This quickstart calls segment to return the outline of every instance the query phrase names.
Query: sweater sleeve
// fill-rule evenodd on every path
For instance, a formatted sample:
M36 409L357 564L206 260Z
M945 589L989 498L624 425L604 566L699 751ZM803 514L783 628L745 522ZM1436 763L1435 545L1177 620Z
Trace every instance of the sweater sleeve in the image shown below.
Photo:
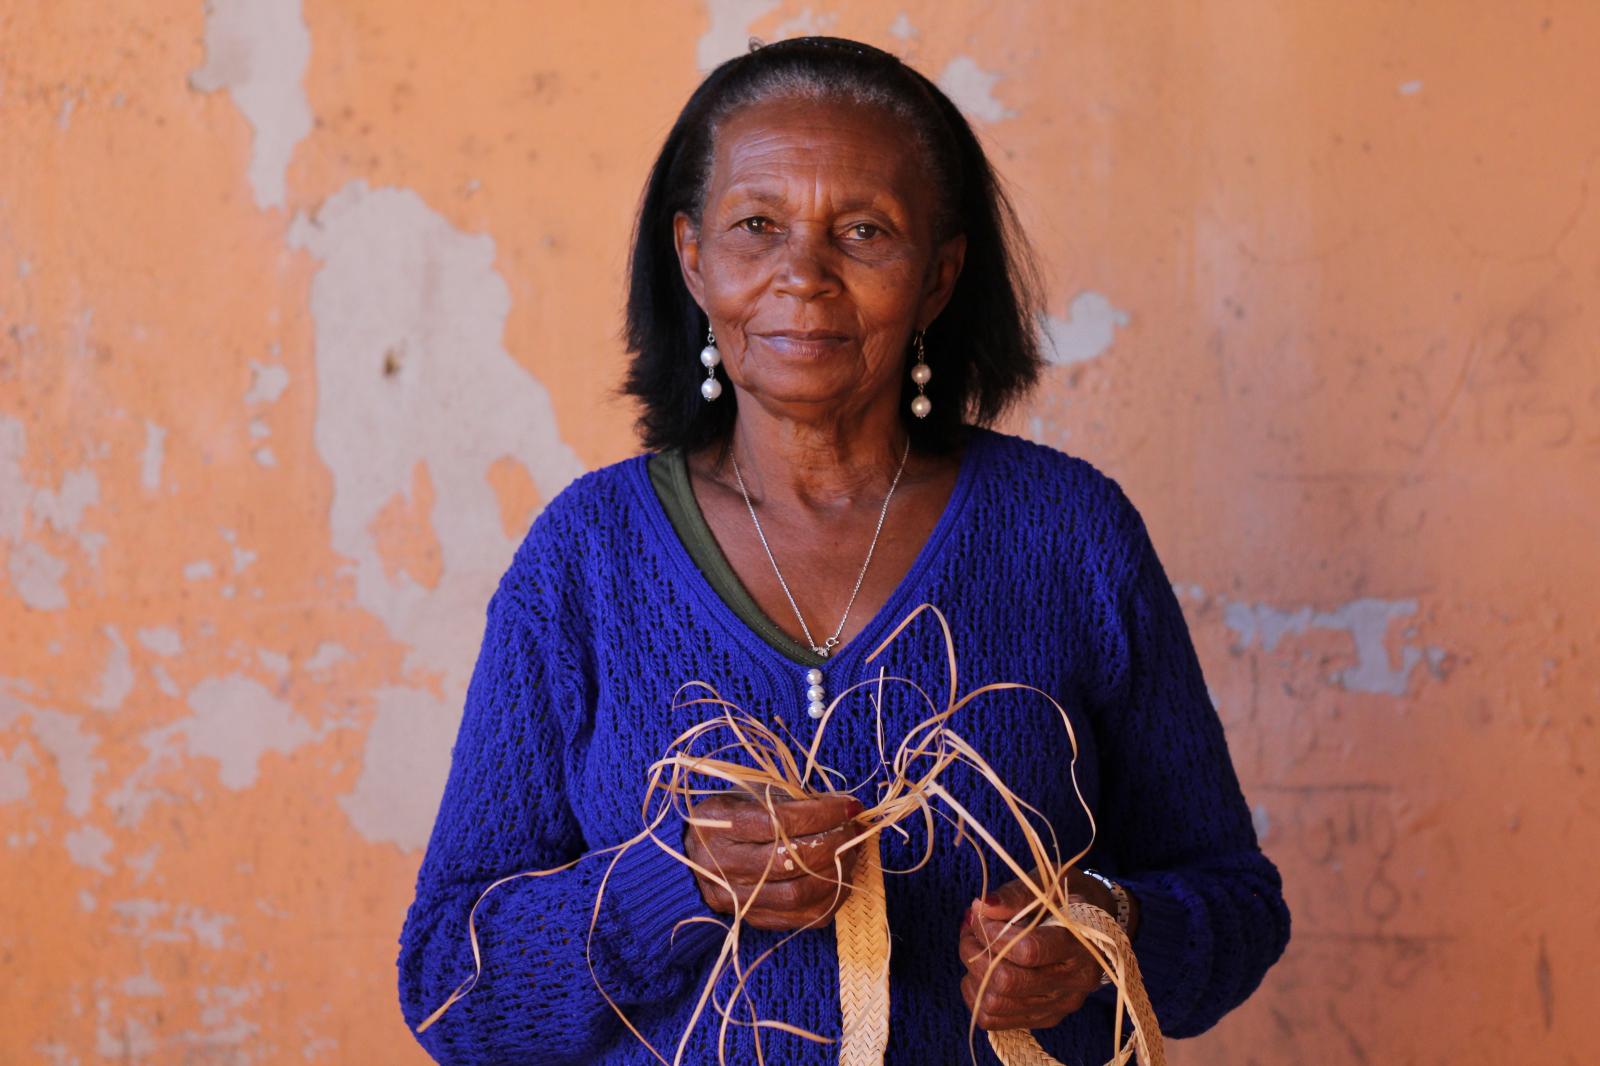
M1291 924L1277 868L1260 850L1249 811L1180 606L1143 523L1130 504L1130 573L1117 613L1120 670L1115 671L1098 713L1097 733L1102 755L1098 853L1108 856L1118 879L1140 903L1140 920L1133 946L1164 1034L1175 1037L1198 1035L1247 998L1286 948Z
M596 894L613 855L593 855L566 800L564 717L583 717L586 690L576 656L564 652L557 628L530 610L504 579L489 604L483 644L471 679L443 797L403 927L397 964L403 1017L423 1048L441 1065L588 1063L625 1028L594 985L597 980L630 1017L694 991L698 962L720 934L710 923L679 921L710 914L689 871L648 839L626 851L609 875L589 957L585 957ZM478 908L475 921L483 967L479 980L421 1035L414 1030L474 971L467 916L486 886L519 871L552 868L587 855L572 868L549 876L513 879L495 888ZM657 837L676 850L682 837L682 821L674 816L657 828Z

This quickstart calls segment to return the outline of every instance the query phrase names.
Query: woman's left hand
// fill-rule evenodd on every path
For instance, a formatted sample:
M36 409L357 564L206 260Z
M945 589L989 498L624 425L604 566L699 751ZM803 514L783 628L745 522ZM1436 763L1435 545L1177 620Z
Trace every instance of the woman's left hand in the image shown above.
M977 1027L986 1030L1050 1028L1081 1007L1086 997L1100 986L1103 970L1085 948L1064 927L1043 925L1023 934L1027 921L1009 927L1006 920L1023 909L1034 897L1019 881L1011 881L969 907L965 913L959 940L960 956L967 970L960 984L964 1000L975 1015ZM1101 905L1108 901L1096 898L1095 888L1109 896L1102 885L1073 872L1068 881L1071 898ZM981 1005L975 1000L987 974Z

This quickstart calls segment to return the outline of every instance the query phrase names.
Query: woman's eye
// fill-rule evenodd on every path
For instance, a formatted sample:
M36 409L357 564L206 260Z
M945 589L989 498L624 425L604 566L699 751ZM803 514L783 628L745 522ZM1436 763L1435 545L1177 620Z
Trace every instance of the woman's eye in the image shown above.
M864 240L869 239L879 234L881 230L877 225L867 222L860 222L850 226L849 231L852 237Z

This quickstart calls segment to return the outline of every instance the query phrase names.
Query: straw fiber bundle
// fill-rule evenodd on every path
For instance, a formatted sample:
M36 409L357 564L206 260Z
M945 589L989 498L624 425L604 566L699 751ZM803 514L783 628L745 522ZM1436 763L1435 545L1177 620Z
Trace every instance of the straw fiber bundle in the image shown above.
M958 713L986 693L1009 689L1036 692L1056 710L1073 752L1074 778L1078 745L1066 712L1051 696L1026 684L990 683L960 695L953 635L943 614L929 603L912 610L866 660L877 658L924 610L941 626L949 671L948 696L937 702L908 679L880 676L842 691L830 702L802 759L777 731L720 697L712 687L698 680L682 687L680 707L709 707L715 712L680 735L651 769L641 813L646 828L629 840L555 868L514 873L489 884L474 904L467 923L476 969L415 1031L422 1033L475 984L483 968L474 924L477 907L495 887L517 878L548 876L600 855L612 855L592 908L589 929L591 943L608 879L619 857L634 846L656 846L735 899L732 920L701 916L686 921L713 922L727 931L675 1052L670 1058L650 1044L596 979L596 988L626 1026L662 1064L681 1065L688 1039L709 1007L719 1018L719 1062L730 1026L750 1027L760 1063L762 1031L777 1030L821 1044L833 1039L777 1020L760 1018L741 996L750 973L801 930L793 931L753 959L744 961L738 948L744 919L771 871L770 866L742 902L722 872L696 863L655 832L674 810L690 825L727 829L732 823L694 816L690 802L731 788L764 802L779 846L773 850L847 893L833 917L839 966L840 1066L882 1066L889 1035L889 930L879 838L885 830L905 834L899 823L916 818L926 827L927 850L914 866L888 872L913 875L930 858L937 818L953 825L957 844L968 843L990 856L1026 886L1032 898L1008 923L1022 935L1048 924L1066 929L1107 972L1117 991L1111 1065L1165 1066L1161 1037L1128 940L1116 922L1100 908L1067 897L1067 873L1089 850L1063 858L1028 818L1039 813L1009 790L981 755L950 725ZM818 746L835 709L854 691L876 685L880 757L887 774L877 802L854 818L857 833L838 848L830 871L807 867L802 850L786 837L775 805L838 791L838 775L817 761ZM953 766L972 767L992 786L1020 828L1029 854L1015 857L940 781ZM911 686L934 712L910 730L890 757L883 747L881 714L883 687L891 683ZM992 1050L1005 1066L1055 1064L1026 1029L989 1032ZM980 999L1015 940L1002 945L978 989ZM730 972L735 984L724 1002L714 992ZM843 856L859 847L852 877L845 877ZM1093 827L1093 814L1078 790L1078 798ZM976 1035L975 1021L969 1024L969 1043Z

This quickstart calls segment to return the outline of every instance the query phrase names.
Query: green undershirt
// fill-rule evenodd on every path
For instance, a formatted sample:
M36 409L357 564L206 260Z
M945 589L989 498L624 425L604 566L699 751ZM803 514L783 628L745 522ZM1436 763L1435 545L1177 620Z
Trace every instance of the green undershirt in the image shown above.
M653 487L673 527L691 558L720 599L747 625L767 643L802 666L822 666L825 660L787 634L765 614L736 575L706 522L693 491L686 455L681 449L671 448L653 455L647 462L647 470Z

